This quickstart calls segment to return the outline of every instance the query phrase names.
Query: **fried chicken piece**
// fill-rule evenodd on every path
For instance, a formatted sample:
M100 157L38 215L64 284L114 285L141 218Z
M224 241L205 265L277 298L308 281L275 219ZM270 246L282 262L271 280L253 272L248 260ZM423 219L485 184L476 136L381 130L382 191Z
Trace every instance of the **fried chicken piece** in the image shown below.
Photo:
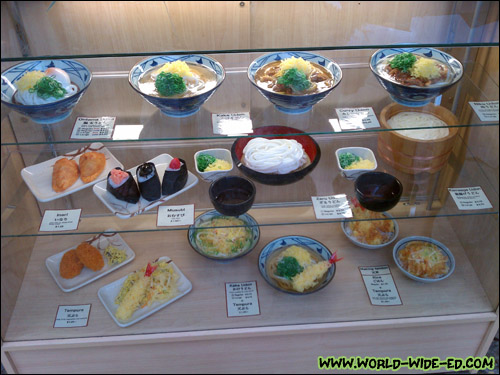
M84 183L88 183L94 180L101 174L105 167L106 163L106 159L104 153L94 152L87 152L82 155L79 160L79 164L80 168L81 178Z
M93 271L97 271L103 268L104 264L104 260L101 254L98 249L91 245L86 242L82 242L76 249L76 253L81 262L87 267Z
M60 276L66 279L71 279L79 275L83 269L84 265L79 259L75 249L74 249L65 253L62 258L60 264L59 268Z
M77 164L74 160L70 160L66 158L60 159L54 164L52 178L52 187L55 192L62 192L74 184L78 180L79 176L79 169Z

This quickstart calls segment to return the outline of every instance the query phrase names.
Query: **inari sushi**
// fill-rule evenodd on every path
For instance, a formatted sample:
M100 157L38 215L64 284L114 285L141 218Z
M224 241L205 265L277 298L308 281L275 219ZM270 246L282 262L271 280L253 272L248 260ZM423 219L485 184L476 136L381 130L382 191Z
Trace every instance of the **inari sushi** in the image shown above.
M159 199L161 196L161 185L159 177L154 163L150 162L146 162L138 167L136 171L138 184L140 192L143 198L149 201L153 201Z
M175 193L183 188L186 184L188 175L185 161L182 159L174 158L166 169L163 177L162 184L162 195L170 195Z
M134 204L138 202L140 198L140 193L136 183L133 177L130 172L122 170L119 166L109 172L107 180L106 190L112 194L115 198Z

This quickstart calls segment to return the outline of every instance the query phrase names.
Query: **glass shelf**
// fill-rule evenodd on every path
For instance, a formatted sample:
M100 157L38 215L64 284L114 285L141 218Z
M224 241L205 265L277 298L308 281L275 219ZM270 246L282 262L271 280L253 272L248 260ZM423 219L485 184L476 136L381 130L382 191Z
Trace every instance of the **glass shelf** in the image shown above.
M254 181L257 189L256 199L250 214L263 226L298 224L317 224L327 222L340 222L340 220L325 221L316 219L311 202L311 196L322 196L342 193L354 198L354 183L341 176L335 157L335 150L344 147L368 147L375 152L379 171L384 171L397 177L403 183L403 193L400 203L389 212L397 219L499 214L498 184L488 176L488 168L495 168L491 161L478 159L466 146L461 137L457 137L455 147L466 149L464 157L459 159L452 155L443 169L437 173L423 173L412 175L396 170L376 154L378 133L363 133L354 135L326 135L314 136L320 147L322 154L318 165L310 174L294 184L279 186L263 185ZM10 214L2 216L2 237L31 236L43 236L48 234L38 232L41 216L45 210L82 208L82 217L78 231L54 233L60 235L103 232L103 228L115 228L121 232L186 230L186 227L174 228L160 228L156 226L156 208L129 219L121 219L114 216L97 198L90 187L62 198L46 203L38 202L39 212L37 217L23 218L35 199L23 181L17 191L6 205ZM161 142L144 144L108 145L109 150L127 169L167 152L186 161L190 170L199 177L193 169L193 156L196 151L207 148L230 148L233 140L214 140L209 143L204 141L172 142L167 146ZM444 196L442 191L452 187L469 187L480 185L493 207L485 210L460 211L447 192ZM199 183L193 188L166 203L166 205L194 204L197 212L214 209L208 197L209 184L200 178ZM21 156L28 166L52 158L52 151L45 145L33 146L18 146L22 151L12 152L4 167L4 173L14 169L13 162ZM268 214L285 207L302 207L301 214L298 218ZM55 145L58 152L72 151L71 144ZM7 224L10 220L23 223L23 230ZM8 189L8 179L2 178L2 188ZM245 176L235 167L231 175ZM454 177L450 180L445 179L450 172ZM434 192L439 186L441 193Z

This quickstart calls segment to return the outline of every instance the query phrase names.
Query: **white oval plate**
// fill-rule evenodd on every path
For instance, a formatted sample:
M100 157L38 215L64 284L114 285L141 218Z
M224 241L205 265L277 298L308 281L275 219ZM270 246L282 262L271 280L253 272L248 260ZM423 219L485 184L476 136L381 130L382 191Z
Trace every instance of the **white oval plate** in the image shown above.
M170 195L162 195L158 200L152 201L148 201L141 196L140 200L136 204L125 202L114 197L111 193L106 190L107 178L99 183L94 185L93 190L96 195L106 206L113 214L122 219L127 219L140 214L153 208L179 195L195 186L198 182L198 178L188 170L188 176L186 184L182 190ZM154 163L161 182L165 170L170 163L173 157L167 154L162 154L148 161ZM137 183L136 170L139 165L129 169L128 170L136 181Z
M117 320L115 314L119 306L113 302L121 289L124 282L131 273L115 281L100 288L98 292L99 299L100 299L106 309L118 326L123 327L127 327L144 319L189 293L192 289L192 284L174 263L172 261L171 263L174 269L180 276L178 283L179 294L170 300L164 301L158 301L151 304L151 305L135 311L130 319L126 321ZM170 257L164 256L157 260L170 261Z
M71 279L62 278L59 273L59 265L64 254L68 251L76 248L76 245L51 256L46 259L46 267L58 286L65 292L71 292L80 288L104 276L129 263L135 258L135 253L126 243L118 233L115 233L115 229L108 229L90 244L104 250L109 244L126 251L127 255L127 259L122 263L114 265L109 265L105 256L102 253L104 260L104 267L98 271L93 271L86 267L84 267L79 275Z
M48 202L68 195L81 190L107 178L108 172L117 167L123 168L123 164L120 163L102 143L92 143L90 145L38 164L22 169L21 176L37 200L41 202ZM88 183L84 183L80 178L71 186L63 192L57 193L52 188L52 181L53 167L56 161L65 157L75 160L78 165L80 157L84 152L96 151L103 153L106 157L106 164L104 169L96 179Z

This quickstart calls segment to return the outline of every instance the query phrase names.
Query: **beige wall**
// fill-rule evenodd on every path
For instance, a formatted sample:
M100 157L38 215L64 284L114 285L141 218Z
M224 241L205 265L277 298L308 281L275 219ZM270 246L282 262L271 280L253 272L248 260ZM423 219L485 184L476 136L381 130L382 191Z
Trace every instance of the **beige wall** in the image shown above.
M427 2L424 6L419 2L314 1L310 2L210 1L179 2L175 1L155 2L141 1L99 2L88 1L82 2L58 1L49 9L51 1L22 2L2 2L2 57L19 56L21 50L13 27L15 19L24 28L27 46L33 56L51 55L154 52L173 50L205 50L326 46L403 43L442 43L447 41L453 29L455 41L466 41L476 2L457 2L447 1ZM480 22L484 21L490 2L483 2L482 12L479 18Z

